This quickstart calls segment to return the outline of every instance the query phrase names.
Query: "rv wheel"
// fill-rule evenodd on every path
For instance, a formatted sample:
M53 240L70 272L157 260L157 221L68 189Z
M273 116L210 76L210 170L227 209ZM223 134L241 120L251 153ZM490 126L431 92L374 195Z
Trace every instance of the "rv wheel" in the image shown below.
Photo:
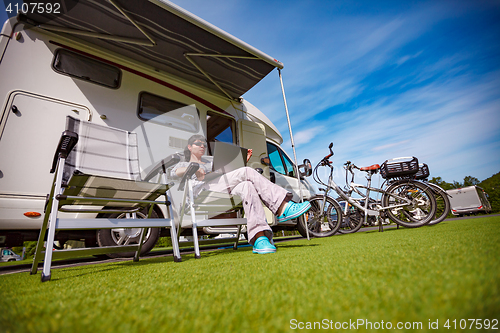
M100 247L123 245L130 245L137 244L139 240L141 228L119 228L115 229L100 229L97 233L97 242ZM160 228L146 228L143 244L141 250L141 255L144 255L153 249L159 238L160 234ZM119 253L107 254L108 257L113 258L133 257L136 252L125 252L123 253ZM101 217L116 218L126 218L126 213L122 213L118 214L109 214ZM137 213L138 218L146 218L145 210ZM151 218L159 218L158 214L153 210Z

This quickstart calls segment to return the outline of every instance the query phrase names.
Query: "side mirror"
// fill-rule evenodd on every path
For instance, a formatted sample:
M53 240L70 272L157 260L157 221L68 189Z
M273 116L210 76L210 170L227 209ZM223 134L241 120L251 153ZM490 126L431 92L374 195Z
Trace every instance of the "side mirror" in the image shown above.
M312 165L309 159L304 159L303 162L303 164L299 166L299 171L300 171L301 176L306 177L311 176L312 172ZM302 167L303 169L303 171L300 170Z

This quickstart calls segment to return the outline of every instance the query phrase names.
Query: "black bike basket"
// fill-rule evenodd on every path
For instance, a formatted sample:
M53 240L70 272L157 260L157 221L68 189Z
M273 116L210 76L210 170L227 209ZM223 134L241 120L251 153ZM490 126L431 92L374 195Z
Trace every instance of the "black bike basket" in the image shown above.
M424 163L419 165L419 169L417 173L415 174L415 178L416 180L420 180L427 179L428 178L430 174L428 166Z
M382 165L380 169L380 173L383 178L387 179L399 177L405 177L416 174L419 170L418 158L412 156L411 160L407 160L397 161L397 159L390 160L386 160Z

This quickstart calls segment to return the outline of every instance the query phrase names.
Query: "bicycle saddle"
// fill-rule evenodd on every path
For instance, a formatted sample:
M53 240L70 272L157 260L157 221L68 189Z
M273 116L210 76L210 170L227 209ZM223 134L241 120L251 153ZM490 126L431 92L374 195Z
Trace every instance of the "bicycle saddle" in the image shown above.
M367 167L363 167L358 170L365 171L373 171L378 170L380 169L380 165L379 164L375 164Z

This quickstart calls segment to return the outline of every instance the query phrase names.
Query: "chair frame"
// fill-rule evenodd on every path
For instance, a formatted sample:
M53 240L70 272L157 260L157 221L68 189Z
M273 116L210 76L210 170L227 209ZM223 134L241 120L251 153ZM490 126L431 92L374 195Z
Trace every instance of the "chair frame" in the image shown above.
M67 186L63 185L63 175L66 159L78 141L78 135L71 131L65 131L62 135L54 157L51 173L55 173L52 187L49 195L44 218L40 232L30 274L36 274L38 270L38 263L44 256L41 282L51 280L51 264L53 259L90 255L97 255L111 253L136 252L133 261L138 261L139 259L145 232L145 228L164 227L170 227L173 249L174 261L179 262L181 259L176 228L173 216L172 206L168 197L168 191L172 184L166 184L166 161L162 160L152 172L146 178L152 179L150 175L154 172L162 171L163 177L158 178L165 184L157 184L141 181L126 179L87 175L93 177L122 182L129 185L138 183L142 185L157 188L150 194L154 200L138 199L128 199L108 197L88 197L64 195L64 189L69 188L72 178L79 176L75 173L70 179ZM52 251L56 230L109 229L115 228L141 228L141 231L138 244L132 245L69 249ZM123 212L132 214L132 218L121 219L113 218L98 218L88 219L66 218L58 218L58 211L76 213L110 213ZM150 219L154 205L165 204L168 218ZM90 206L100 206L101 208L66 209L62 206L78 202L80 206L82 201L88 201ZM132 206L128 208L119 207L110 209L102 208L102 206L109 202ZM138 219L136 213L145 207L149 207L148 217L144 219ZM46 234L47 232L46 250L42 251ZM166 199L162 201L155 200L162 194Z

